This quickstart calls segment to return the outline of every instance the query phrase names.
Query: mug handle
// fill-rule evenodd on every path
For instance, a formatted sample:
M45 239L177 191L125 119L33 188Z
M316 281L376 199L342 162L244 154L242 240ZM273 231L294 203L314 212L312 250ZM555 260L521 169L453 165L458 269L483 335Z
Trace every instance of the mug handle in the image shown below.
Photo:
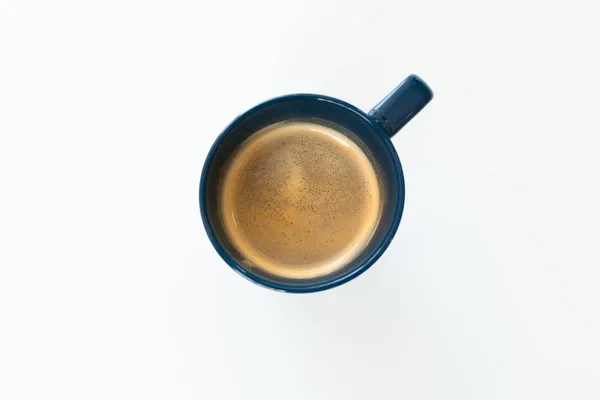
M409 76L403 81L390 93L382 100L369 112L369 116L391 137L395 134L431 101L433 97L433 92L425 82L415 74Z

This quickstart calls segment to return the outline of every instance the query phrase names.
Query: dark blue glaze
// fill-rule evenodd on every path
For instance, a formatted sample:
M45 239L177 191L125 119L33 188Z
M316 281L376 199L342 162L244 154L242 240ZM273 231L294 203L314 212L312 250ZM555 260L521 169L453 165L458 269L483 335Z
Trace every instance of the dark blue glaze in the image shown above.
M236 118L219 136L208 153L201 176L199 196L200 209L204 225L210 240L221 257L230 267L243 276L260 285L277 290L300 293L320 291L337 286L354 278L369 268L381 255L389 245L399 226L404 204L404 182L402 168L396 152L389 138L423 108L432 98L431 90L418 77L411 75L371 111L368 115L352 105L332 97L310 94L298 94L279 97L258 105ZM292 279L271 275L246 263L228 239L220 222L218 211L218 183L223 167L234 150L253 133L277 121L296 120L312 120L343 131L356 140L374 163L380 180L383 203L381 219L371 240L359 256L346 266L324 277L308 279Z
M396 133L418 113L421 109L425 107L433 97L433 93L427 84L416 75L410 75L369 112L369 116L373 118L383 129L390 137Z

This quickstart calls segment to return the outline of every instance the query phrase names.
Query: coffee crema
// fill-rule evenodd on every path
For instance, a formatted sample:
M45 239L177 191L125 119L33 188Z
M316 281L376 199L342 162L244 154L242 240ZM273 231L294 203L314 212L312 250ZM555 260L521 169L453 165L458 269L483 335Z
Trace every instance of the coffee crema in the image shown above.
M347 136L336 130L318 123L297 121L277 123L264 128L249 137L232 157L223 173L220 188L220 217L228 238L248 263L276 276L300 279L314 278L328 274L342 267L354 259L366 245L375 231L380 215L380 193L375 169L361 148Z

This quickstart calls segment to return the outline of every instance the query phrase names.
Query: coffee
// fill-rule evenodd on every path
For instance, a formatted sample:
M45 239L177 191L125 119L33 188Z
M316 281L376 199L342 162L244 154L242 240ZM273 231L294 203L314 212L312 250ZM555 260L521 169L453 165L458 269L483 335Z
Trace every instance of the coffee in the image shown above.
M312 278L324 275L343 267L361 252L369 241L378 223L380 212L380 193L375 169L361 148L347 136L337 130L317 123L296 121L279 123L266 127L255 133L243 143L228 163L222 176L220 191L220 216L228 238L247 262L274 275L291 278Z

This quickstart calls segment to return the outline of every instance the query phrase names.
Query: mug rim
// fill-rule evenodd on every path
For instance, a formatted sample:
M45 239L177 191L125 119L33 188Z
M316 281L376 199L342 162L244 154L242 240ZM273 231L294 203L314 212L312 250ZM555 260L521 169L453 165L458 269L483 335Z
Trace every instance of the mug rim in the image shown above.
M405 185L403 171L397 152L389 137L375 121L368 117L366 113L351 104L330 96L316 94L300 93L279 96L260 103L239 115L228 124L215 140L206 157L202 170L199 188L199 205L204 227L211 243L223 261L236 272L245 278L258 285L273 290L291 293L308 293L321 291L333 288L352 280L366 271L380 258L390 244L398 229L402 216L405 200ZM224 249L216 237L210 224L206 209L205 187L209 168L212 164L213 157L218 147L231 130L250 115L273 104L288 100L313 100L333 103L358 116L370 126L382 139L393 160L395 168L394 174L400 189L400 197L395 208L392 225L381 242L371 256L357 267L345 274L334 279L312 285L302 286L296 286L266 280L251 273L236 262Z

